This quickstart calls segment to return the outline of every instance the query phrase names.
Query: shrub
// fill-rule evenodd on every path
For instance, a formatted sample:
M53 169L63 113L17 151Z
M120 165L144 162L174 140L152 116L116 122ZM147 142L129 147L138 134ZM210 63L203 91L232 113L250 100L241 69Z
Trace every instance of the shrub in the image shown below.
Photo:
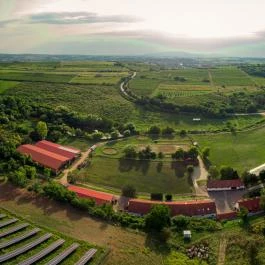
M153 205L150 212L145 217L145 225L148 230L151 230L162 231L163 228L171 226L170 225L170 212L168 207L164 205Z
M122 196L128 197L131 198L136 198L136 190L134 186L130 185L127 185L123 187L122 190Z
M151 200L163 201L163 194L161 193L151 193Z
M172 201L172 196L173 198L172 194L166 194L165 197L166 201Z

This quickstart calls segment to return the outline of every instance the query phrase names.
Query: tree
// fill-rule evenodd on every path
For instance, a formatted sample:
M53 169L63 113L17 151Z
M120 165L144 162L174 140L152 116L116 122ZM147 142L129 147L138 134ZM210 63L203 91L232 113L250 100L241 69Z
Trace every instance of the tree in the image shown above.
M133 159L137 157L137 153L135 147L131 145L127 145L124 149L123 151L125 155L124 154L125 158L128 158Z
M235 171L232 167L226 166L222 166L220 170L221 178L221 179L225 180L230 179L235 179L239 178L238 173L237 175L237 171Z
M249 212L247 208L243 207L241 207L239 212L238 213L238 217L241 218L242 221L245 226L248 222L248 214Z
M164 156L163 152L159 152L158 155L158 156L159 159L163 159L164 157Z
M26 172L26 176L27 178L33 180L31 179L35 179L37 172L35 167L29 166L27 165L24 167Z
M180 136L183 137L185 137L187 135L187 131L185 130L181 130L180 132Z
M160 129L159 127L154 125L155 126L151 126L149 129L148 134L155 135L159 135L161 130Z
M162 135L171 135L175 132L173 128L167 126L167 127L162 130Z
M172 156L173 159L179 160L183 160L184 159L185 151L181 148L179 148Z
M265 189L262 189L261 191L260 202L260 206L264 211L265 209Z
M209 147L205 147L202 152L202 155L204 159L208 159L208 158L210 154L210 148Z
M115 130L111 132L110 135L112 139L117 139L118 138L120 133L119 132L118 130Z
M259 173L259 177L262 182L264 182L265 180L265 170L263 170Z
M46 122L40 121L37 123L36 130L37 134L38 133L40 139L45 139L47 137L48 131L47 125Z
M170 212L168 207L164 205L153 205L150 212L146 215L145 220L145 225L148 230L155 230L159 232L162 231L163 228L171 226L170 225Z
M198 149L195 147L191 147L189 151L187 153L188 158L195 159L197 159L199 152L198 154Z
M209 174L209 178L211 179L215 179L218 178L219 174L219 172L216 166L210 166L209 171L208 169Z
M187 168L188 176L191 176L193 174L194 170L194 166L192 165L188 165Z
M46 178L50 178L51 174L51 169L47 168L44 168L43 173L43 174Z
M122 190L122 196L124 196L130 198L136 198L136 190L134 186L130 185L127 185L123 187Z

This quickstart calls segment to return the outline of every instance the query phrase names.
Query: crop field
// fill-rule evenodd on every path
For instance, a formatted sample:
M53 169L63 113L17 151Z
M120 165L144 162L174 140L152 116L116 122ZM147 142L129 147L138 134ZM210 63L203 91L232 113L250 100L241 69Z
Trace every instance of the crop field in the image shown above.
M220 119L211 119L198 115L201 120L200 122L193 122L193 115L189 115L148 111L122 97L116 84L123 77L128 74L128 69L137 68L138 72L136 78L130 82L129 86L136 94L146 96L154 96L160 94L166 95L169 101L180 105L187 104L206 104L210 101L216 105L226 101L223 94L228 94L237 91L252 92L258 89L253 86L228 86L224 88L217 86L212 87L210 82L202 82L203 79L209 79L209 74L207 69L197 69L155 70L155 65L136 63L128 63L120 64L112 62L102 62L84 61L86 62L30 63L0 63L0 77L6 80L0 81L0 93L7 95L13 95L20 96L25 99L45 103L53 107L60 106L65 106L72 110L87 114L89 113L112 119L112 120L122 122L133 122L139 130L146 130L151 126L155 124L162 127L169 126L173 127L178 130L182 129L191 130L217 130L225 128L228 121L236 125L238 130L263 120L263 117L243 117ZM186 81L180 82L175 80L176 77L183 77Z
M50 233L51 233L51 237L46 240L40 244L34 247L30 250L19 255L3 263L9 265L15 265L32 257L41 251L50 246L58 240L63 238L64 243L50 253L45 256L36 263L39 264L46 264L50 261L68 248L74 243L78 243L79 247L70 255L65 258L60 264L68 265L73 264L79 260L85 253L87 251L92 248L96 246L82 241L74 239L54 231L52 231L46 228L36 226L36 225L23 219L23 218L15 216L7 210L0 208L0 214L4 214L6 216L1 219L1 223L14 218L19 219L15 223L11 224L0 229L0 233L7 233L7 235L3 236L0 241L0 245L5 244L10 241L23 236L25 236L23 240L5 247L1 248L0 253L0 257L5 254L7 254L20 248ZM96 247L98 251L94 257L89 264L93 265L98 263L106 250L102 248ZM21 229L12 233L8 234L9 230L18 227L24 224L29 224ZM39 230L30 236L26 237L25 235L30 233L37 229Z
M259 77L253 77L253 80L260 86L265 86L265 78Z
M60 74L52 73L48 73L34 72L36 73L26 72L4 71L0 71L0 80L20 81L40 82L46 82L61 83L65 83L69 82L73 77L74 79L74 75Z
M169 99L175 98L178 97L188 97L192 96L203 95L208 94L214 92L215 89L213 89L209 86L203 86L193 85L195 86L187 85L175 85L162 83L162 84L159 85L155 92L155 94L161 94Z
M247 132L238 133L235 135L228 134L210 135L204 136L200 135L194 136L194 141L197 141L201 148L206 147L210 147L211 150L209 160L215 165L219 167L223 165L231 166L238 170L241 173L246 170L249 170L258 166L265 163L265 137L264 139L265 127Z
M98 84L105 85L117 85L121 79L122 77L126 77L130 75L129 74L128 72L104 72L100 73L90 72L84 72L86 73L81 73L74 77L70 82L70 83L81 84L91 84L100 85Z
M160 81L155 79L146 79L136 76L136 78L132 80L129 84L130 89L136 94L138 95L145 96L150 96L156 89L160 83Z
M253 81L250 76L249 76L244 72L237 68L233 67L224 67L226 68L221 68L211 69L209 70L212 76L213 81L214 85L225 86L248 86L253 85L254 87L255 83Z
M16 86L18 84L20 84L18 82L14 81L6 81L0 80L0 94L7 90L12 88Z

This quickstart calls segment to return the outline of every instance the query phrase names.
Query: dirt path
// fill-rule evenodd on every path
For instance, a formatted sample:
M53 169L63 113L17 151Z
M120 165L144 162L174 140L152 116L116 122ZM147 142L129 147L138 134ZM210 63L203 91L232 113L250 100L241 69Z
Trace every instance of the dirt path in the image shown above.
M212 75L209 69L208 72L208 73L210 84L213 88L214 86Z
M209 197L207 190L200 187L197 182L201 180L206 181L208 176L208 172L201 158L202 157L198 157L199 162L199 166L194 168L194 171L192 175L192 180L193 184L196 194L197 195L201 196L205 196Z
M79 165L83 163L88 157L89 155L92 151L92 150L90 147L88 150L82 153L81 152L81 157L73 163L70 167L71 168L66 169L63 171L63 175L61 179L59 180L62 185L67 185L68 183L68 182L67 178L69 173L77 169Z
M224 265L225 263L225 256L226 252L227 240L225 237L225 236L222 235L220 239L219 250L218 256L218 260L217 265Z

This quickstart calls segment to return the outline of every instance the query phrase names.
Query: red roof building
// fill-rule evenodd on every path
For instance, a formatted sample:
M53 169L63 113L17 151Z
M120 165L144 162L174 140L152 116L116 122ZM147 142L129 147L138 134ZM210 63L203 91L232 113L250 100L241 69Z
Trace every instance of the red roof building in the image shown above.
M215 191L230 190L234 190L245 189L244 183L243 183L241 179L234 179L230 180L209 180L207 184L207 190L210 191Z
M96 203L98 205L106 204L114 202L115 198L112 194L110 194L93 190L76 186L72 185L69 185L68 188L69 190L74 192L80 197L91 199L93 199Z
M51 169L56 172L62 168L69 160L69 158L52 152L46 150L33 145L27 144L23 145L22 145L17 148L17 151L22 154L31 156L32 160L43 166L47 167Z
M248 209L249 213L254 213L262 211L262 210L260 206L260 198L258 197L255 198L245 199L238 201L239 210L242 207L244 207Z
M129 202L128 207L128 211L132 213L143 215L148 213L153 205L161 204L169 207L171 211L171 215L173 216L177 215L196 216L215 216L216 214L216 206L213 200L197 200L189 201L169 202L165 202L145 200L135 199L130 199Z
M36 146L46 150L57 154L60 155L64 156L70 159L72 159L79 155L81 152L80 150L70 147L64 146L54 143L44 140L43 140L36 143Z

